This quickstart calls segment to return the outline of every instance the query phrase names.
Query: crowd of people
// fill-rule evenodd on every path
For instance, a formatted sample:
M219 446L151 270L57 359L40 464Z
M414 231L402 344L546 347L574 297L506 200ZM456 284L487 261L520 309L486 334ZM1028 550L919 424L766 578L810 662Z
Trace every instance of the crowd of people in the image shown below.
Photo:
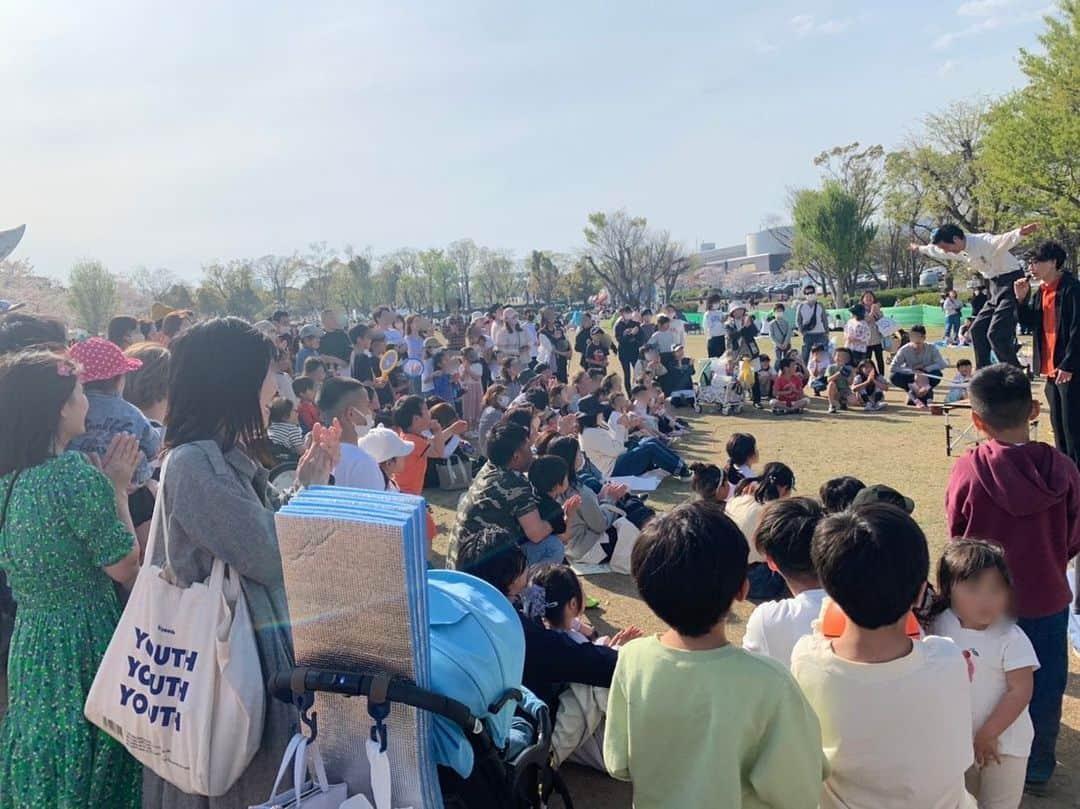
M9 702L0 730L0 807L247 807L263 799L298 720L292 707L268 699L260 749L238 780L220 797L193 796L133 761L122 744L83 719L83 705L135 576L145 562L161 566L180 586L203 582L219 558L239 576L264 677L291 667L294 654L273 513L299 489L319 483L418 494L438 488L462 493L449 533L446 565L484 579L516 605L526 643L522 685L566 718L567 683L595 689L590 706L601 715L565 757L633 782L635 806L1017 807L1024 790L1044 793L1052 773L1067 672L1068 562L1080 549L1080 485L1070 400L1080 290L1050 242L1032 257L1038 291L1022 278L1010 280L1019 319L1034 330L1036 370L1046 376L1058 449L1028 439L1028 422L1037 412L1028 375L1013 365L981 361L956 368L984 443L955 463L945 502L950 541L931 585L929 548L910 498L849 475L828 481L815 499L798 493L795 470L780 461L761 462L765 448L748 432L729 436L723 463L686 463L678 448L692 427L678 411L700 392L679 312L621 309L611 333L586 313L574 333L554 309L522 312L499 306L467 318L457 308L439 323L384 307L347 329L333 310L315 324L295 323L286 310L253 324L232 317L207 320L157 307L149 320L115 317L105 335L71 343L62 322L20 311L0 316L0 564L10 588L4 614L16 613L7 659ZM880 309L871 292L852 305L844 345L826 356L828 314L810 289L790 319L779 304L768 323L778 374L756 344L760 331L747 305L711 299L703 320L710 361L753 359L753 398L783 413L807 407L809 393L826 397L829 410L881 407L887 383L907 391L913 407L928 404L947 364L917 326L885 367ZM574 568L611 564L629 547L629 569L643 602L670 628L649 638L633 625L603 639L588 620L589 601ZM673 479L691 501L660 515L632 483L641 476ZM734 601L754 602L741 651L728 642L725 623ZM285 470L293 474L288 489L273 484ZM428 543L439 529L429 513Z

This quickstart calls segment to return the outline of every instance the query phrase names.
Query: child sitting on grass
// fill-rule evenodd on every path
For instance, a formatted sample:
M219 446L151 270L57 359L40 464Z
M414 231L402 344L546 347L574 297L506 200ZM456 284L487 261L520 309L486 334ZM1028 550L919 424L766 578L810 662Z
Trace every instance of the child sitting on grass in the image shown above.
M723 507L731 493L731 487L726 478L725 471L714 464L696 462L690 465L693 476L691 483L691 487L695 494L703 501L717 504Z
M565 558L565 549L567 521L580 505L581 499L579 495L574 495L563 505L556 500L569 489L567 463L560 457L548 455L536 459L529 468L528 477L538 497L538 510L540 518L548 522L551 527L552 535L538 543L527 542L524 548L530 567L548 564L561 565Z
M680 506L648 523L632 552L632 573L642 599L670 628L661 635L645 637L627 644L619 653L609 699L604 748L604 761L612 777L633 782L636 809L683 807L782 807L786 809L811 809L817 805L821 782L826 773L818 720L786 669L777 662L730 645L725 632L725 619L733 602L746 597L747 544L741 533L716 504L700 501Z
M773 383L773 398L770 403L773 413L778 415L782 414L802 412L809 404L809 400L803 393L805 383L804 379L798 372L796 361L790 357L780 360L780 374Z
M884 408L884 391L877 373L876 367L871 360L862 360L858 366L851 387L853 392L866 411L877 411Z
M819 496L827 514L839 513L850 507L857 496L866 486L861 480L850 476L843 476L826 481L820 488Z
M829 403L828 413L833 414L841 410L846 410L851 406L858 406L861 402L853 390L852 385L854 373L852 351L847 348L837 348L834 354L834 363L828 367L826 374L827 385L826 390Z
M744 649L769 656L790 667L791 653L798 640L811 632L811 623L818 618L825 595L812 564L810 548L815 529L825 514L820 504L808 497L796 497L779 500L766 509L754 536L754 543L770 569L781 576L792 594L790 598L764 602L758 605L747 621L743 644Z
M1023 796L1027 763L1035 731L1027 709L1033 693L1033 673L1040 665L1029 639L1008 614L1012 595L1012 579L1001 547L981 540L957 540L949 543L940 561L937 579L939 592L930 612L937 615L932 624L932 634L952 639L963 652L972 684L972 711L975 764L966 773L966 786L981 807L1018 807Z
M728 462L725 468L727 480L732 486L736 486L744 480L756 477L751 466L759 460L756 438L752 434L742 433L733 433L729 438L725 448L728 458Z
M823 743L831 770L821 797L821 809L924 809L976 809L965 788L964 775L973 762L970 725L970 688L965 660L956 645L944 638L911 639L905 630L910 609L921 603L930 566L926 537L911 517L895 506L874 503L826 517L818 524L811 546L811 557L821 585L847 618L838 637L829 638L817 632L798 641L792 653L791 670L821 722Z
M821 396L828 389L828 370L830 366L825 346L820 345L812 347L807 367L807 372L812 390L816 396Z
M956 366L957 375L953 378L949 392L946 397L946 403L952 403L962 401L968 399L968 386L971 381L973 373L973 365L971 360L965 358L957 361Z

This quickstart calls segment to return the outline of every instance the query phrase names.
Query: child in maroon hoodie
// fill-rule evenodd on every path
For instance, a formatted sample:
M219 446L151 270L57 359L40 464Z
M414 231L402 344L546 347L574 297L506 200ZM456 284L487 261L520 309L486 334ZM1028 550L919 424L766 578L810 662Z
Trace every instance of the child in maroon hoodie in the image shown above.
M1070 458L1047 444L1029 441L1029 421L1039 414L1038 404L1033 401L1030 382L1022 370L1000 363L980 370L972 379L969 389L973 423L989 440L959 459L952 470L946 496L947 519L951 536L992 540L1003 548L1014 582L1014 608L1019 626L1030 638L1042 667L1034 675L1034 690L1029 711L1036 731L1027 769L1027 791L1043 795L1055 765L1055 749L1067 676L1067 627L1071 596L1066 570L1067 562L1080 551L1080 472Z

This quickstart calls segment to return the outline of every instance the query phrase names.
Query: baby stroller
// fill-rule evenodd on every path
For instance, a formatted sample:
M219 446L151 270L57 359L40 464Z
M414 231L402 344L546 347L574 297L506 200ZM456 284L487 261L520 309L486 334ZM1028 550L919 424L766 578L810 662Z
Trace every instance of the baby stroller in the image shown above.
M541 809L557 794L565 807L573 805L551 762L551 721L546 708L521 688L525 641L520 620L509 601L486 582L456 571L427 571L424 499L410 495L312 486L294 497L276 516L298 669L278 672L269 685L273 696L295 703L303 715L318 707L322 753L332 781L344 782L351 793L368 795L370 770L363 754L369 738L380 745L390 763L393 806L411 805L415 809L495 809Z
M712 407L723 415L741 414L745 398L744 388L737 377L723 373L722 364L711 359L705 363L700 373L694 411L701 414L704 406Z

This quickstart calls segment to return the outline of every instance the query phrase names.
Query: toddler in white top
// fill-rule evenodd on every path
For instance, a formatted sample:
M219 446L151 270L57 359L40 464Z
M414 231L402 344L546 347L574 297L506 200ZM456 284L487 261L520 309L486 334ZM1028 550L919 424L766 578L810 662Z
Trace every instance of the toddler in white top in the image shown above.
M931 633L952 639L963 653L971 682L972 711L975 764L966 772L966 784L981 809L1017 809L1022 798L1028 757L1034 734L1028 708L1033 688L1033 672L1040 666L1030 640L1007 614L1012 586L1003 551L996 545L981 540L963 539L950 542L938 566L939 594Z

